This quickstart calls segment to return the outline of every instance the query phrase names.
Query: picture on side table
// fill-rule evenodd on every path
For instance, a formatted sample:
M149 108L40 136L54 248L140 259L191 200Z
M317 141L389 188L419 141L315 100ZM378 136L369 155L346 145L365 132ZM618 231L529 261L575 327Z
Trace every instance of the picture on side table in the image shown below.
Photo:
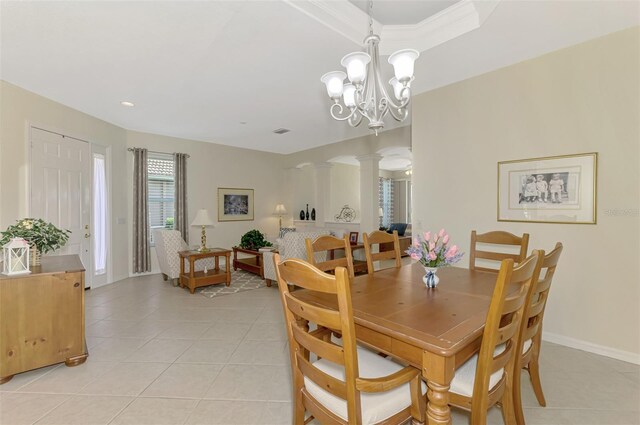
M358 243L359 233L357 232L350 232L349 234L349 238L350 244L355 245Z
M596 224L597 153L581 154L498 162L498 221Z
M254 220L254 189L224 188L218 188L218 221L250 221Z

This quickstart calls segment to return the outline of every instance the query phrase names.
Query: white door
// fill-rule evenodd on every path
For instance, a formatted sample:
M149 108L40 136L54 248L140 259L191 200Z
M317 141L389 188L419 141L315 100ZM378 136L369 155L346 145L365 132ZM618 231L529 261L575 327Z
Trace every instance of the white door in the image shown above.
M85 287L91 286L92 271L90 230L91 196L91 150L88 142L31 127L31 184L30 217L40 218L57 226L71 231L68 243L56 254L79 254L86 269Z

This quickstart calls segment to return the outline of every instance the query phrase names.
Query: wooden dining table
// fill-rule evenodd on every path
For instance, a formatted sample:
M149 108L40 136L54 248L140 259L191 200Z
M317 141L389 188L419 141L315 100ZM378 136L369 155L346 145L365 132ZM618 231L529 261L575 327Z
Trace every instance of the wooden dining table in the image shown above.
M448 391L456 369L478 351L497 274L454 267L443 268L438 271L440 282L436 288L428 289L421 280L426 271L418 263L401 267L377 271L371 275L356 276L352 281L351 292L357 340L379 351L419 368L427 384L427 424L451 424ZM337 309L335 296L302 290L294 291L296 297L316 305Z

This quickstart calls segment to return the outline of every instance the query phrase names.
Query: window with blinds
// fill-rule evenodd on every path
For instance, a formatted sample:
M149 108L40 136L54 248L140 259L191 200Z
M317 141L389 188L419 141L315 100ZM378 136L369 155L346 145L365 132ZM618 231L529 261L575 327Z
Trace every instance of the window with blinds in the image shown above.
M392 179L379 177L379 206L382 210L383 214L379 219L379 226L382 227L388 228L393 221L394 215L394 185Z
M149 225L151 230L161 228L173 229L174 219L174 194L175 190L174 169L174 160L172 154L149 153L148 158L148 199ZM153 244L153 232L151 232L151 241Z

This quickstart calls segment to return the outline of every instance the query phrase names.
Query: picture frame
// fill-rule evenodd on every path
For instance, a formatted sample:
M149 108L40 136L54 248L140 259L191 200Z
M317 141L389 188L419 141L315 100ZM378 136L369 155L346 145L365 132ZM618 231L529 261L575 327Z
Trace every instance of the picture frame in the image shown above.
M502 222L525 222L567 224L597 224L597 152L577 154L505 161L498 162L498 178L497 221Z
M218 188L218 222L235 221L254 221L254 190L242 188Z
M359 233L360 232L350 232L349 235L349 241L351 245L355 245L358 243Z

